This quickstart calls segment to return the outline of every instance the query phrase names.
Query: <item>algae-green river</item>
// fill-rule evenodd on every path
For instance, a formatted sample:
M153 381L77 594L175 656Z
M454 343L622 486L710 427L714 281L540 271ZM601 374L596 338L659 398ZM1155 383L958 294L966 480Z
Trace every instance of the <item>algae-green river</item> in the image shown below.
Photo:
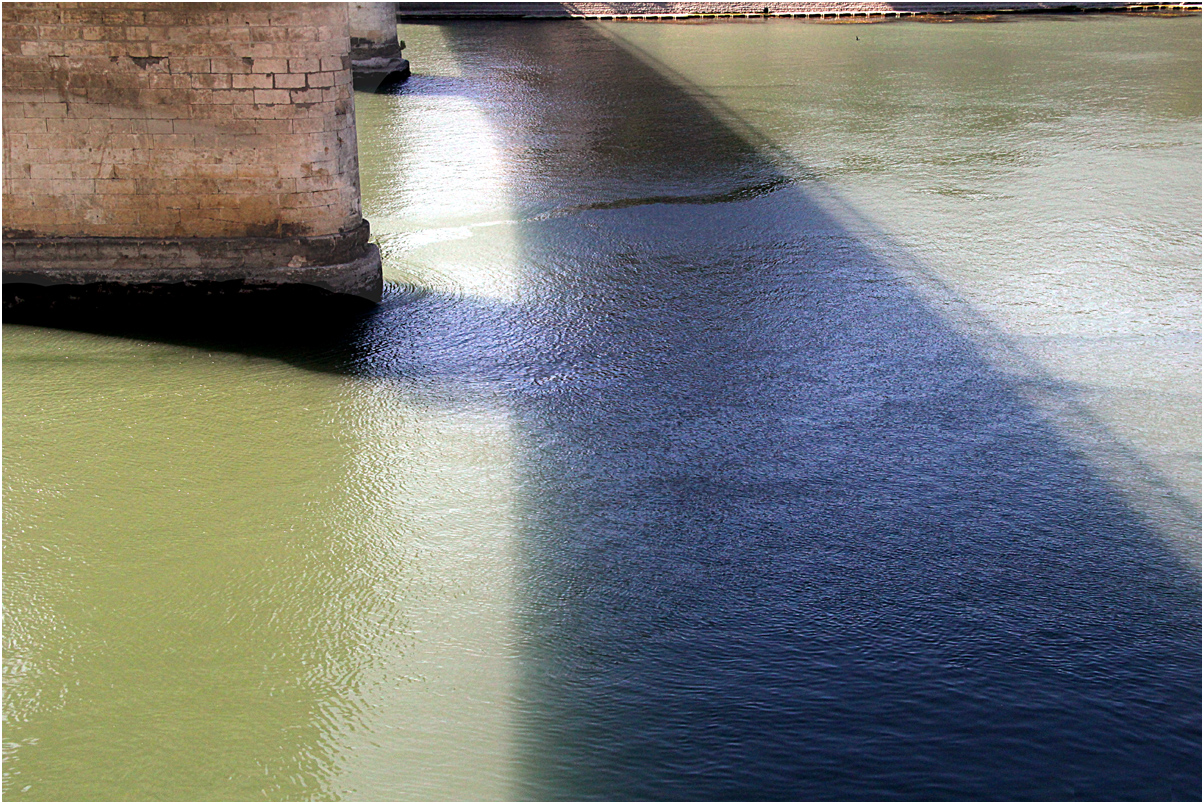
M787 20L694 23L464 22L399 26L415 75L389 94L355 94L364 211L385 259L384 303L346 319L307 308L263 324L220 317L187 329L125 321L74 329L5 324L3 332L4 797L9 800L228 799L1198 799L1200 792L1200 17L1044 16L973 22L834 25Z

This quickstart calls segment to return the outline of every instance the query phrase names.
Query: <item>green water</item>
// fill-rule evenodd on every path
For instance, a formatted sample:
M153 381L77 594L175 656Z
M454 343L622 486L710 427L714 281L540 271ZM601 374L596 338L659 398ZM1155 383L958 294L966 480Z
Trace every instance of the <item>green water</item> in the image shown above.
M298 349L4 325L4 796L9 799L454 799L581 796L596 788L546 782L558 757L591 756L585 747L640 739L604 720L580 730L580 745L558 744L541 714L551 700L600 701L641 672L555 674L531 646L542 607L575 611L610 571L554 555L537 533L608 528L631 512L589 491L620 462L592 464L617 438L569 439L557 421L615 409L606 382L669 413L649 430L695 463L711 460L699 432L674 429L671 405L690 406L645 378L670 359L657 345L709 339L722 327L658 312L663 289L641 284L642 235L688 243L660 264L689 264L689 240L715 223L655 217L664 197L713 198L748 207L721 239L751 265L776 266L780 244L797 237L819 254L884 254L900 284L950 336L964 339L1102 484L1187 578L1199 567L1200 19L1080 18L953 24L818 25L787 21L693 24L401 25L415 75L397 95L356 95L364 210L386 259L386 311L340 342ZM655 762L607 766L597 779L707 778L696 765ZM555 637L589 662L626 661L627 650L564 626ZM647 597L616 597L615 611L667 608L684 582ZM818 224L775 212L773 192L797 192ZM597 331L593 351L560 361L562 344ZM647 296L650 311L629 337L617 329ZM621 286L581 280L599 267L626 278ZM547 389L564 389L563 407L543 413ZM748 793L748 788L700 786L698 796ZM611 796L665 790L651 787L611 786ZM560 586L549 565L582 573ZM738 443L765 466L781 458ZM772 782L775 796L805 789Z

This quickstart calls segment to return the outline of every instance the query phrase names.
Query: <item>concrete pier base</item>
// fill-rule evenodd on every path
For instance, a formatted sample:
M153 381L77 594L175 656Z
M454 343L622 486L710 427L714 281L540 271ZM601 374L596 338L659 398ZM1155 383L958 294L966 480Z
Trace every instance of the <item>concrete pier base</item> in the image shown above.
M269 238L256 237L228 238L49 237L3 238L3 281L7 296L13 296L18 286L113 285L166 287L185 284L238 282L243 289L304 285L379 302L382 290L382 269L379 248L368 242L369 224L367 220L350 232L322 236Z
M352 65L353 69L354 87L359 90L373 92L380 90L404 81L410 74L409 60L396 56L385 55L353 60Z
M351 64L355 88L364 91L376 91L404 80L410 75L409 62L400 55L405 44L397 38L397 3L377 2L348 3L348 12L351 47Z

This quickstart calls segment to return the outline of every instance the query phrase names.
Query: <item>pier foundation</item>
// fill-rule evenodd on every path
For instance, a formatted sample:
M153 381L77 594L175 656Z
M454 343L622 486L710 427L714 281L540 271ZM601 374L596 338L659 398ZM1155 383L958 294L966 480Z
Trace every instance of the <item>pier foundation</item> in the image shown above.
M352 70L356 89L375 91L403 80L410 75L409 62L400 55L404 45L397 37L397 3L381 2L353 2L349 4Z

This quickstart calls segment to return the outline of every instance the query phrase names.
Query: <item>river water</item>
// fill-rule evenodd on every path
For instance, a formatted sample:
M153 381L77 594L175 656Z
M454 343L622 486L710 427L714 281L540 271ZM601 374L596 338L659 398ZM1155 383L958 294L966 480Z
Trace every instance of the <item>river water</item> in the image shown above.
M4 797L15 799L669 799L1198 799L1200 794L1200 18L1045 17L938 24L819 25L786 20L679 24L537 22L401 25L416 75L390 95L356 95L364 207L386 260L387 294L379 309L349 316L303 308L276 316L4 329Z

